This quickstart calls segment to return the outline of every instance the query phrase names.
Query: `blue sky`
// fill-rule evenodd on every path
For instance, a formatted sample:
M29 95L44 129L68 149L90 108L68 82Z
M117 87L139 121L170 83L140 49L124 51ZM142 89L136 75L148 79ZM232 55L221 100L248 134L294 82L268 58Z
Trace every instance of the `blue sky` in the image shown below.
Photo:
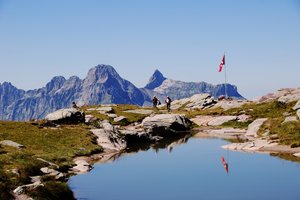
M155 69L159 69L165 76L176 80L191 81L204 81L215 84L224 82L224 73L218 73L218 68L222 55L226 51L226 62L228 81L236 85L242 95L250 99L284 87L300 87L300 0L202 0L85 0L42 0L28 0L24 1L12 0L0 0L0 83L8 81L19 88L26 89L42 88L53 76L62 75L68 78L74 74L83 79L90 68L99 64L108 64L114 66L121 76L139 87L143 87Z

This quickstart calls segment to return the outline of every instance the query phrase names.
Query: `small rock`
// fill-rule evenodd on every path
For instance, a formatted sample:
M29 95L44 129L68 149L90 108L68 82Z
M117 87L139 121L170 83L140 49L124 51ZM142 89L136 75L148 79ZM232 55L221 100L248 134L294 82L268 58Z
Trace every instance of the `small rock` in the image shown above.
M126 122L127 120L127 118L123 116L119 116L119 117L114 118L114 122Z
M23 145L10 140L4 140L0 142L1 145L4 145L14 147L20 149L20 148L24 148L26 146Z
M298 121L297 118L297 116L289 116L287 117L286 117L284 121L283 120L282 124L287 122Z
M107 116L111 118L114 118L119 117L115 114L107 114Z
M286 117L291 115L292 114L288 112L284 112L283 115L284 116Z
M86 161L82 159L77 159L79 160L75 160L76 167L75 165L72 169L77 172L81 173L85 173L91 170L92 168L92 166Z
M99 111L101 113L113 113L114 112L112 107L100 107L95 110Z
M300 100L298 100L296 104L293 108L293 110L297 110L300 109Z
M249 116L245 114L242 114L237 117L238 122L245 122L249 121L250 116Z
M221 125L226 122L233 121L231 120L236 120L237 118L237 116L220 116L216 117L212 120L209 122L208 123L209 126L217 126Z
M97 118L92 115L85 115L85 123L91 123L98 120L97 119Z
M300 152L298 153L293 154L294 156L299 157L300 157Z

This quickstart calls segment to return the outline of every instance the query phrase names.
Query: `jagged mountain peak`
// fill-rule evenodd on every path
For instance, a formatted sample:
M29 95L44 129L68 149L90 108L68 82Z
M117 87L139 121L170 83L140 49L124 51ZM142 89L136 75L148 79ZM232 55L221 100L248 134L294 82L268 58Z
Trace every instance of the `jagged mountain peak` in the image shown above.
M160 86L166 78L163 75L158 69L156 69L152 76L150 78L147 85L144 87L147 89L153 89Z
M89 85L91 84L98 83L102 83L106 82L108 78L113 77L119 79L120 77L119 75L113 67L109 65L101 64L90 69L88 73L86 78L85 79L85 83Z

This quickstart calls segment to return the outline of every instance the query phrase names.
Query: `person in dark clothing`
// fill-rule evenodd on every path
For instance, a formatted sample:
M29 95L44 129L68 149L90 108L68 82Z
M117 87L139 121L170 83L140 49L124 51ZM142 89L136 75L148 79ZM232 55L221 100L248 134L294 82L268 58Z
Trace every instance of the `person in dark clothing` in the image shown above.
M159 100L155 95L152 100L153 106L155 108L156 108L159 102Z
M78 109L78 107L76 103L74 102L72 102L72 107Z
M168 95L165 101L165 104L166 102L168 112L170 112L171 103L172 101L170 97Z

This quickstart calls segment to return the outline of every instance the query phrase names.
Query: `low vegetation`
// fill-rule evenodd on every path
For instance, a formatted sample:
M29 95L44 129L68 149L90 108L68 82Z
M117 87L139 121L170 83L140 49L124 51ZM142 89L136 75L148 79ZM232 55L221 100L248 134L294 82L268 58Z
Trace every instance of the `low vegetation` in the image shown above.
M0 141L5 140L11 140L25 146L24 148L19 149L9 146L1 145L0 161L1 165L0 178L0 185L1 195L0 199L10 199L11 195L9 192L19 186L30 182L29 176L41 175L40 167L41 168L49 165L47 163L37 160L38 157L56 164L60 166L60 170L64 170L73 165L72 159L76 156L81 155L89 155L96 152L100 152L103 150L96 143L96 138L89 132L89 128L84 125L62 126L59 128L54 128L44 127L42 122L37 123L23 122L1 122L0 124Z

